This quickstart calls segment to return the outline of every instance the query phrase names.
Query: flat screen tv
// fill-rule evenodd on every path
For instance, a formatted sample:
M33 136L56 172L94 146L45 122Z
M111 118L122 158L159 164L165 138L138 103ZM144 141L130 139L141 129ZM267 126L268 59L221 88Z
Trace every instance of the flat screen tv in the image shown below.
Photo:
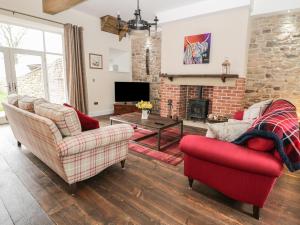
M150 97L150 84L145 82L115 82L115 102L135 102L143 100L144 101L149 101Z

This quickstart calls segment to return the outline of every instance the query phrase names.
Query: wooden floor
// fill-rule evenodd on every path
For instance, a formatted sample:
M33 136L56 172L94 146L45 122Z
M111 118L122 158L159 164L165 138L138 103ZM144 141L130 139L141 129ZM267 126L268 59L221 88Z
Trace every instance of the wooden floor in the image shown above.
M122 170L120 165L115 165L107 169L100 174L79 184L77 194L74 198L67 193L68 186L53 172L25 148L19 149L8 125L2 125L0 129L0 225L9 225L13 224L26 225L70 224L74 225L81 224L168 224L172 225L181 224L266 224L294 225L300 224L300 173L291 174L287 172L279 179L261 213L261 220L258 221L251 217L251 206L234 201L204 185L196 182L192 190L188 189L187 179L183 175L183 168L182 164L176 167L168 165L131 152L126 162L126 169ZM102 121L103 126L108 121Z

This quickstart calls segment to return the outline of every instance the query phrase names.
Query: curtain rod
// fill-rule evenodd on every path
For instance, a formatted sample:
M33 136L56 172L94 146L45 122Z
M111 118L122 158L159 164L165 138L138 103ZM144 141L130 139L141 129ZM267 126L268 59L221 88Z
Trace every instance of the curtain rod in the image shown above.
M61 25L65 25L64 23L58 22L53 20L47 19L40 17L24 13L13 10L8 9L4 8L1 8L0 6L0 10L9 12L13 14L13 15L17 14L25 16L30 17L41 20L47 21L53 23L59 24Z

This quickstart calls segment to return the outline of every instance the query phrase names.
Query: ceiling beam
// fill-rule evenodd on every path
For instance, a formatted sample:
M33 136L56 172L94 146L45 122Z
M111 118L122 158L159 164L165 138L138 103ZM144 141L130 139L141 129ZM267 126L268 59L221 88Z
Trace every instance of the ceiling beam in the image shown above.
M44 13L45 13L53 15L66 10L86 0L43 0L43 9Z
M119 41L120 41L125 37L128 32L128 26L126 22L125 21L121 21L120 24L120 28L119 30L118 25L119 23L117 18L113 16L108 15L106 16L101 17L101 30L107 32L118 35L119 37Z

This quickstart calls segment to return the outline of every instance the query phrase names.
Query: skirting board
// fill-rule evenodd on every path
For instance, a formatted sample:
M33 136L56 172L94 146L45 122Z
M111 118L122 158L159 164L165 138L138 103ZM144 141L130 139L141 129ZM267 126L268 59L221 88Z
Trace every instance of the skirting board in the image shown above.
M112 109L105 109L107 110L103 110L96 112L91 112L90 111L89 116L94 117L98 116L109 115L113 114L114 110Z

